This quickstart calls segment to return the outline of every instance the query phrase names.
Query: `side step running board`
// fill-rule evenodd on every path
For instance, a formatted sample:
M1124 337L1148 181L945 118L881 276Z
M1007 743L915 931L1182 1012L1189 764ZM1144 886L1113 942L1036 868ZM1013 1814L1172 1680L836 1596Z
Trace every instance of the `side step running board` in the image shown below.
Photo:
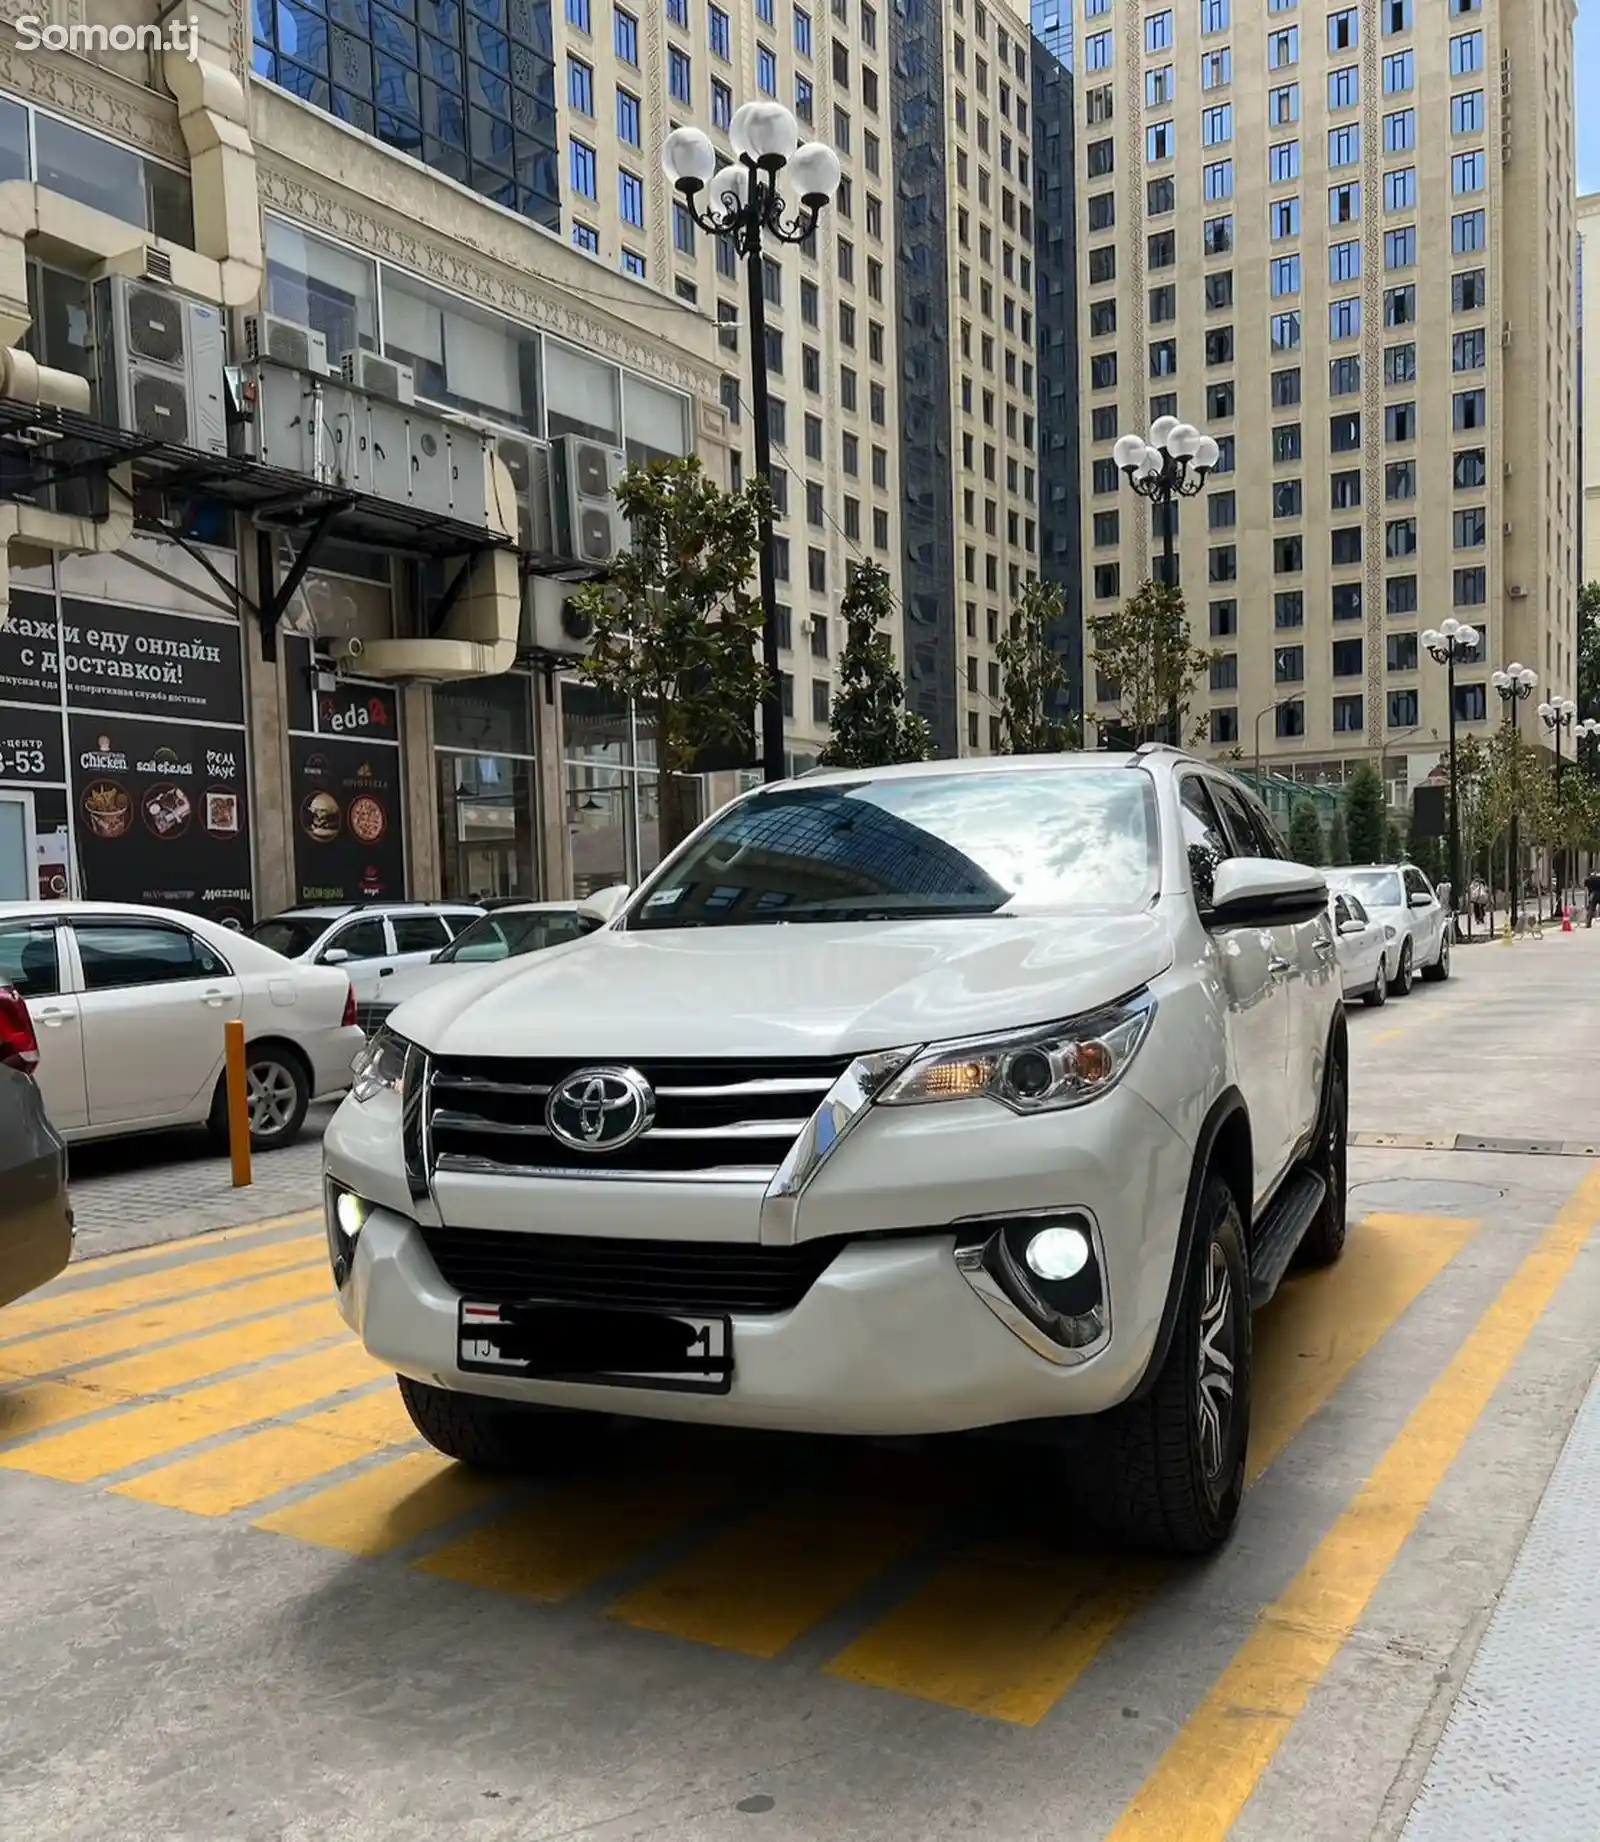
M1257 1224L1252 1239L1251 1270L1251 1309L1259 1309L1272 1298L1300 1243L1325 1199L1326 1181L1316 1172L1301 1167L1284 1182Z

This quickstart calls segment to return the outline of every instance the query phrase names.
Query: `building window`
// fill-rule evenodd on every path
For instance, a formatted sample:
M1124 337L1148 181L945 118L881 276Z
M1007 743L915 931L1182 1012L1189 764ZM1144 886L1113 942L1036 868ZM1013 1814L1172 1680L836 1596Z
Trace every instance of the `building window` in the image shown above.
M1107 138L1089 143L1086 152L1086 173L1091 178L1110 175L1114 170L1115 160L1114 156L1115 144L1113 139Z
M1407 50L1385 56L1382 63L1383 87L1386 94L1398 94L1410 92L1415 86L1415 61L1413 51Z
M1299 683L1304 681L1304 649L1300 644L1279 646L1274 649L1274 682L1279 685Z
M1269 179L1274 184L1290 181L1298 177L1300 170L1300 143L1296 139L1272 145L1269 149Z
M1413 441L1417 436L1417 423L1416 406L1414 402L1388 405L1385 411L1385 437L1387 443L1401 443Z
M1391 328L1415 324L1417 319L1416 296L1416 287L1414 283L1407 283L1386 289L1384 293L1384 324Z
M585 116L592 117L594 113L594 81L592 68L580 59L568 57L568 104L570 109Z
M1484 565L1467 568L1457 569L1453 572L1453 606L1483 606L1487 599L1487 571Z
M1205 303L1208 311L1230 307L1233 303L1233 272L1229 270L1212 273L1205 277Z
M1385 114L1383 121L1384 135L1384 151L1391 154L1412 151L1416 145L1416 111L1412 107Z
M1208 258L1230 252L1233 247L1233 219L1230 214L1205 220L1203 224L1203 251Z
M1386 703L1387 724L1392 729L1408 729L1418 726L1420 721L1418 692L1414 689L1388 691Z
M1231 83L1231 49L1224 48L1203 54L1201 63L1202 89L1209 90L1226 86Z
M1393 270L1416 266L1417 234L1414 225L1385 233L1385 269Z
M1482 428L1487 424L1486 404L1486 390L1480 389L1454 393L1452 400L1452 427L1458 431Z
M645 222L644 185L640 177L625 170L619 171L619 211L624 222L642 228Z
M1486 510L1482 506L1456 511L1453 515L1453 543L1455 548L1472 547L1482 547L1486 542Z
M1296 237L1300 234L1300 200L1296 197L1273 201L1269 206L1269 220L1270 234L1273 240L1279 240Z
M624 272L639 279L645 279L647 274L647 258L641 253L625 246L622 251L622 267Z
M1388 578L1385 585L1386 593L1386 612L1390 617L1416 612L1418 607L1417 577L1413 574Z
M1116 598L1120 592L1120 565L1114 562L1095 565L1093 571L1093 589L1095 598L1100 599Z
M1274 466L1298 462L1302 455L1302 432L1300 423L1276 424L1272 431L1272 457ZM1277 375L1291 375L1298 378L1298 373Z
M1359 125L1347 125L1330 130L1328 136L1328 163L1330 168L1359 164L1361 157L1361 134Z
M1487 714L1486 687L1483 683L1458 684L1455 691L1455 713L1458 721L1469 723L1485 721Z
M565 15L568 23L586 34L591 31L591 0L566 0Z
M1277 408L1296 406L1301 400L1301 372L1297 368L1277 371L1271 374L1271 402Z
M1486 246L1486 213L1482 208L1472 211L1453 215L1451 219L1452 249L1456 255L1483 251Z
M1232 529L1237 523L1235 492L1231 491L1211 492L1207 499L1208 528L1214 530Z
M1330 71L1328 79L1328 104L1330 111L1358 107L1360 100L1359 67L1352 65Z
M1145 17L1145 52L1156 52L1169 49L1173 46L1173 14L1171 9Z
M673 46L668 52L668 63L669 93L673 99L686 105L692 105L692 68L689 56Z
M1285 351L1298 349L1301 342L1301 321L1299 311L1273 315L1270 324L1272 350Z
M1152 270L1174 266L1176 258L1176 247L1175 234L1171 229L1150 235L1147 244L1147 263Z
M1362 476L1359 468L1332 473L1330 477L1330 505L1333 510L1357 509L1362 503Z
M1238 687L1237 655L1232 653L1213 655L1210 666L1209 689L1214 692L1236 691Z
M775 52L766 46L757 46L757 87L763 94L773 98L777 95L777 60Z
M1357 240L1344 240L1329 246L1329 279L1331 283L1346 283L1359 279L1362 271L1361 254L1361 243Z
M1117 354L1113 352L1092 357L1090 363L1090 383L1092 389L1105 389L1114 387L1117 381Z
M1343 412L1330 417L1330 450L1335 453L1358 451L1361 444L1361 420L1359 412Z
M1483 132L1485 125L1485 94L1482 89L1454 94L1451 99L1451 132L1458 134Z
M1475 73L1484 69L1484 33L1480 30L1452 37L1450 41L1450 68L1452 76L1461 76Z
M1304 566L1304 541L1302 536L1296 534L1275 539L1273 545L1274 574L1300 573Z
M1276 630L1294 630L1304 627L1304 592L1300 590L1277 591L1274 598L1274 622Z
M1482 149L1453 155L1451 164L1453 192L1457 195L1464 195L1483 191L1486 181L1486 158Z
M1353 355L1331 359L1329 367L1329 386L1330 396L1339 396L1359 393L1361 386L1361 371L1360 358Z
M1175 209L1175 184L1172 176L1162 176L1147 181L1147 216L1163 215Z
M1463 372L1484 368L1486 361L1486 332L1482 329L1454 335L1452 355L1454 372Z
M1202 110L1202 143L1207 146L1223 145L1232 140L1233 134L1233 112L1231 104L1224 104Z
M572 228L572 240L574 247L591 254L599 254L599 239L597 231L593 227L576 222Z
M1237 600L1228 600L1211 601L1209 612L1209 630L1211 638L1225 638L1237 634Z
M1360 337L1362 325L1362 301L1360 296L1350 296L1331 301L1329 305L1329 337L1335 340Z
M1385 472L1385 499L1390 502L1413 501L1416 495L1417 465L1415 459L1386 463Z
M1233 163L1231 159L1207 164L1203 167L1203 194L1206 201L1213 202L1233 197L1234 179Z
M638 63L638 22L634 15L620 8L614 10L614 55L621 61L636 67Z
M1174 123L1170 120L1150 125L1147 129L1147 161L1152 163L1172 158L1175 152ZM1094 223L1092 213L1095 200L1091 200L1091 229L1105 227Z
M597 160L594 148L574 138L569 143L569 176L571 190L578 195L591 199L597 199Z
M1177 347L1175 339L1150 342L1148 350L1150 377L1161 377L1174 375L1177 370Z
M1095 232L1107 230L1115 226L1115 195L1111 191L1092 196L1088 201L1088 228Z
M1329 188L1329 223L1335 225L1359 221L1361 214L1361 188L1359 182L1353 182Z
M1415 555L1417 548L1417 522L1414 517L1388 521L1385 530L1385 554L1390 560Z
M1303 512L1303 490L1301 480L1276 481L1271 487L1273 518L1300 517Z
M1149 290L1148 309L1150 322L1159 324L1175 320L1177 313L1177 290L1175 284L1166 284Z
M1361 526L1334 529L1330 535L1330 562L1335 567L1361 563L1363 547Z
M641 106L639 98L626 90L619 88L616 95L617 129L619 140L638 149L641 144Z
M1209 330L1205 336L1205 360L1207 367L1231 363L1234 357L1234 328L1228 327Z
M1334 639L1331 648L1332 675L1336 677L1360 676L1363 670L1363 644L1361 638Z
M1208 580L1213 583L1233 581L1237 578L1237 556L1235 546L1230 544L1211 548L1208 557Z
M1453 459L1453 482L1456 489L1470 489L1484 486L1486 482L1486 450L1482 447L1457 451Z
M1271 32L1268 37L1268 67L1275 70L1295 66L1299 60L1299 29L1297 25Z
M1109 69L1113 62L1113 33L1109 30L1089 35L1085 41L1085 69L1093 71ZM1093 114L1095 92L1090 92L1090 122L1110 119L1110 94L1106 92L1103 106L1106 112L1102 115Z
M1386 668L1391 672L1417 671L1419 662L1418 635L1414 632L1388 634L1386 644Z
M1332 701L1332 725L1335 733L1360 733L1364 728L1364 699L1359 693L1335 697Z

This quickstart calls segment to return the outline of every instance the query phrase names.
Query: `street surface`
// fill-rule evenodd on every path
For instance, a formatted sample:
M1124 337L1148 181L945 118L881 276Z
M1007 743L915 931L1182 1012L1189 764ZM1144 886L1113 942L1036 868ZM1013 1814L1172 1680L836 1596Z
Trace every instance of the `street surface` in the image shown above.
M597 1452L592 1468L541 1487L476 1479L422 1448L385 1377L342 1330L332 1291L308 1155L275 1180L251 1225L79 1262L53 1288L0 1313L0 1473L8 1563L0 1580L0 1829L27 1842L501 1842L622 1842L622 1838L1032 1842L1358 1842L1401 1834L1455 1697L1600 1357L1600 1160L1584 1154L1600 1131L1600 934L1462 950L1455 978L1376 1011L1352 1010L1352 1237L1338 1268L1292 1279L1258 1321L1251 1490L1238 1536L1212 1564L1185 1567L1090 1551L1055 1516L1028 1457L961 1442L924 1449L647 1430ZM188 1221L196 1178L109 1154L85 1186L103 1246L161 1235L152 1181Z

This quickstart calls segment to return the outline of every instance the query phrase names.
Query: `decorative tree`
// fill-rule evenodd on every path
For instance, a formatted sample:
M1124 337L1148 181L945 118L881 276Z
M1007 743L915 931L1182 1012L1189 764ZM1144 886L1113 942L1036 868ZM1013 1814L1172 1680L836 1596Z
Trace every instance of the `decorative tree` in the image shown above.
M893 613L888 574L874 561L858 567L841 602L840 611L846 625L846 640L839 662L839 685L830 711L831 735L818 760L824 765L852 767L874 767L927 759L933 750L928 725L921 716L904 711L904 682L894 659L892 643L883 626Z
M1576 699L1580 717L1600 715L1600 581L1591 581L1580 586L1577 599L1577 624ZM1600 783L1600 737L1578 743L1576 752L1586 779Z
M1385 860L1391 862L1400 862L1406 858L1405 837L1404 830L1398 820L1390 819L1386 822L1384 834L1385 846Z
M1352 773L1346 787L1345 797L1350 861L1356 864L1369 864L1384 861L1387 845L1386 835L1387 813L1383 783L1377 769L1369 762L1361 762Z
M663 856L686 837L698 820L698 791L693 776L705 751L749 744L753 715L767 682L759 654L764 611L758 596L746 588L756 564L760 507L768 488L756 479L738 493L725 493L704 473L697 457L630 466L616 486L616 502L631 524L632 544L614 558L607 581L587 584L573 599L575 613L593 627L590 651L579 669L582 677L619 699L630 700L654 730L660 770L660 848Z
M1096 670L1117 685L1118 720L1137 743L1158 738L1165 729L1173 742L1181 742L1196 689L1212 663L1213 654L1192 644L1182 594L1175 586L1148 580L1117 611L1090 618L1089 627ZM1210 715L1202 712L1187 734L1190 742L1204 740Z
M1311 866L1321 866L1324 861L1324 843L1321 823L1314 803L1303 799L1295 802L1291 814L1287 841L1290 857L1296 862Z
M1003 752L1014 755L1065 752L1083 746L1080 725L1056 713L1070 686L1064 658L1053 641L1064 620L1063 595L1059 585L1031 579L1023 588L1012 611L1010 628L995 646L1002 677L1001 731Z
M1334 866L1348 865L1351 860L1347 826L1343 807L1336 805L1330 825L1328 844L1328 862Z

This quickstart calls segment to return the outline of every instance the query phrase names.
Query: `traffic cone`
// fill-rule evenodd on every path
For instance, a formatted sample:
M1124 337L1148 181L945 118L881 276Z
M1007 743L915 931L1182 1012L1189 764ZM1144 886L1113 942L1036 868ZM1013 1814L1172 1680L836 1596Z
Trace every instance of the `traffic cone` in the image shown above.
M1511 918L1508 910L1505 918L1501 940L1501 944L1514 944L1514 936Z
M1574 931L1573 926L1571 907L1566 905L1563 910L1563 916L1562 933L1569 934Z

